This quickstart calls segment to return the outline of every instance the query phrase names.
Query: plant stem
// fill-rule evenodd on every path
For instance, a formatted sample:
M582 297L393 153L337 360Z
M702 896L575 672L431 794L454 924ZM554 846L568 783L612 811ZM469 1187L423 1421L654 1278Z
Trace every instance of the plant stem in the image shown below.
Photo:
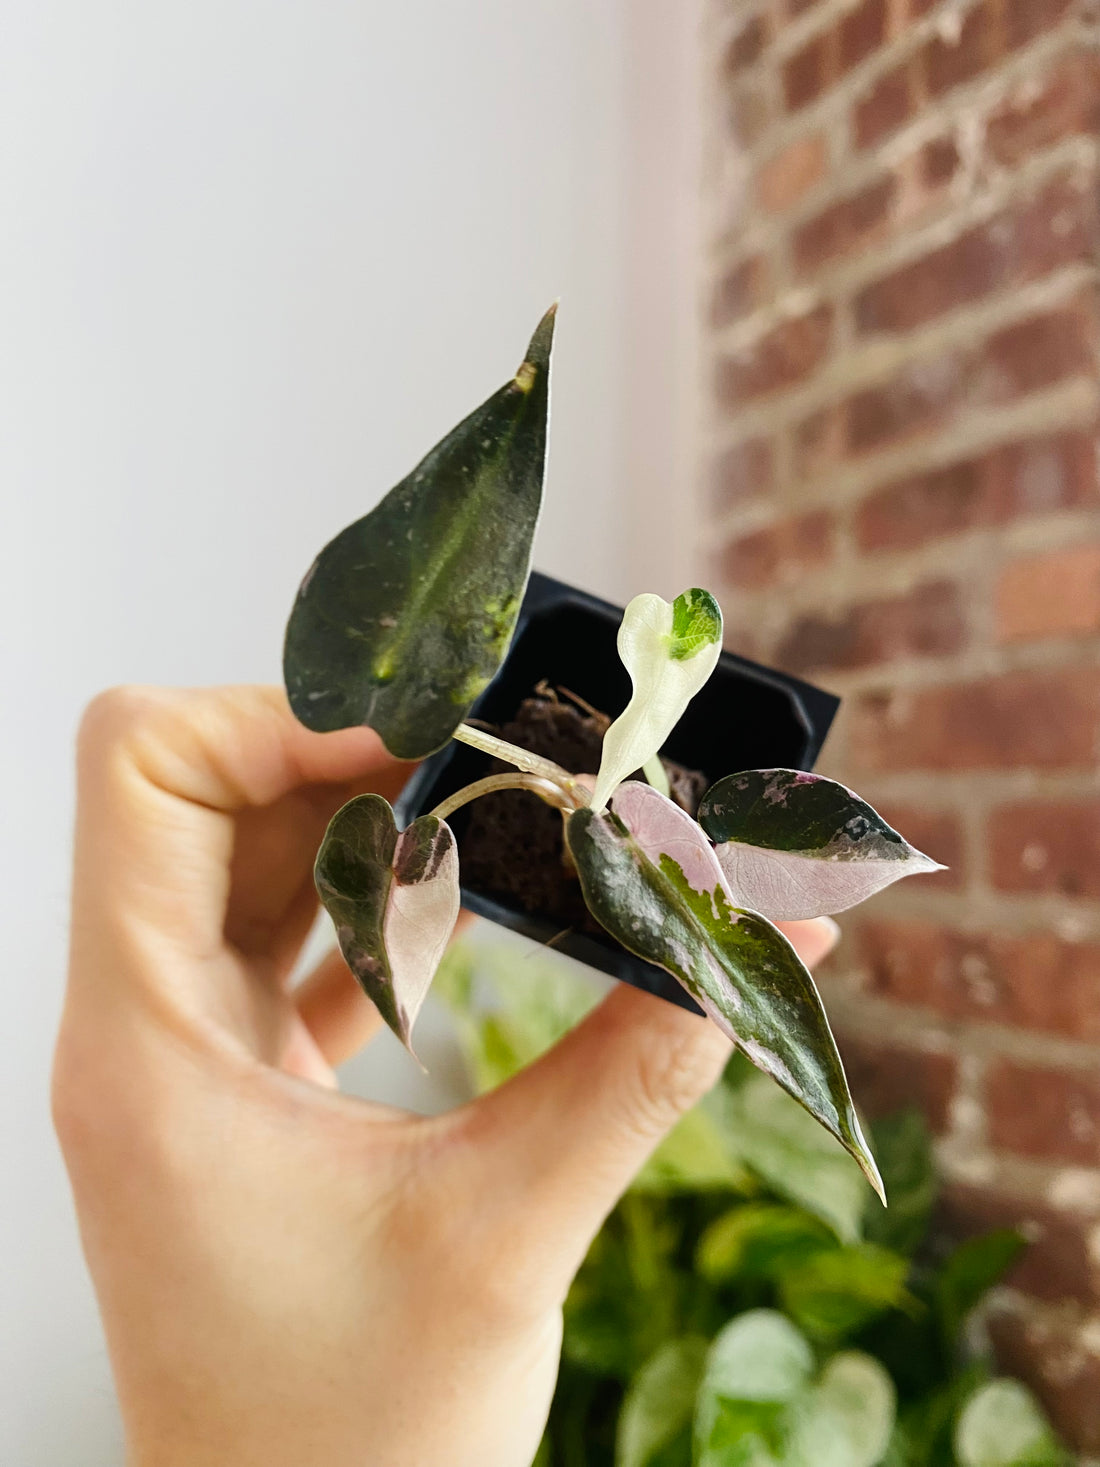
M458 809L482 795L505 789L522 789L537 795L550 805L563 810L577 808L567 791L559 784L525 772L499 774L488 776L460 789L438 804L429 814L445 820Z
M574 784L574 777L567 771L551 761L507 742L494 735L461 722L452 736L458 740L513 765L518 769L568 789Z

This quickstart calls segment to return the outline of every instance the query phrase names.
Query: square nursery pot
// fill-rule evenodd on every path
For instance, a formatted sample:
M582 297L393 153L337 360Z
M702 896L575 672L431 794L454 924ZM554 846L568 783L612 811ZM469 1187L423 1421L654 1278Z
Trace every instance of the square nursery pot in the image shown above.
M661 752L664 757L706 774L706 787L725 775L747 769L778 767L811 769L839 706L839 699L803 681L723 651L713 676L691 703ZM496 725L505 724L542 681L565 688L615 718L628 701L632 685L615 646L623 609L537 572L531 576L511 648L496 677L475 704L468 718ZM544 944L554 939L554 946L586 964L689 1009L699 1010L680 984L661 969L630 954L610 936L563 929L559 918L522 909L514 899L462 880L462 903L471 911ZM492 758L466 745L454 741L419 766L397 802L397 816L402 825L427 812L459 788L491 772ZM471 806L465 806L450 818L461 860ZM514 791L494 799L534 799Z

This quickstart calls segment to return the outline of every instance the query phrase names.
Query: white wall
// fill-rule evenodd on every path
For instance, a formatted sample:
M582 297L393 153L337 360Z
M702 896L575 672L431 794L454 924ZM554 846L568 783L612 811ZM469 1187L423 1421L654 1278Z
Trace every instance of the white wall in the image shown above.
M620 599L639 587L630 572L646 561L646 544L665 543L651 586L670 591L676 552L648 529L668 481L685 465L690 419L677 366L691 360L683 201L690 198L687 131L694 7L674 0L8 0L0 7L0 481L4 764L2 901L6 960L0 1115L3 1115L0 1461L13 1467L85 1467L121 1461L117 1423L91 1295L49 1126L46 1079L65 950L71 737L81 704L99 687L119 681L206 682L276 679L281 628L300 574L321 542L364 510L461 416L513 370L533 324L549 300L562 296L548 500L536 564Z

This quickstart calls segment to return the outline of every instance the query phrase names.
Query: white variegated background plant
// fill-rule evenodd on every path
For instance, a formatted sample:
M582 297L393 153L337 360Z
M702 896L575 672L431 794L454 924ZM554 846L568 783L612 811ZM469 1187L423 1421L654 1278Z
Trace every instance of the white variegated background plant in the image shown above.
M316 881L349 967L395 1033L411 1049L412 1027L459 913L459 862L447 816L484 792L526 789L562 811L564 840L591 915L627 950L669 972L754 1064L771 1076L849 1149L881 1196L882 1187L814 981L776 922L841 913L902 876L938 869L850 790L818 775L783 769L732 772L706 792L695 820L672 800L658 752L717 664L722 644L722 612L710 592L692 587L670 603L650 592L630 601L618 632L618 650L633 683L629 705L607 728L595 782L463 722L508 652L527 580L545 470L553 309L539 325L516 376L455 429L371 511L324 548L302 583L287 629L284 670L291 707L306 726L321 731L367 723L399 758L423 758L457 738L513 766L515 772L480 779L398 832L392 809L380 795L360 795L334 816L317 858Z

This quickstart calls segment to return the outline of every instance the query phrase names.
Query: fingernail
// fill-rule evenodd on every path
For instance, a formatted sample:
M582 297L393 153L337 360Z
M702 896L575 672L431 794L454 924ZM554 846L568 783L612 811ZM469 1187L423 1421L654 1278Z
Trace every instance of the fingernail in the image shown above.
M830 916L824 916L818 919L821 924L829 931L831 939L831 946L834 947L838 944L842 937L842 930L839 924Z

